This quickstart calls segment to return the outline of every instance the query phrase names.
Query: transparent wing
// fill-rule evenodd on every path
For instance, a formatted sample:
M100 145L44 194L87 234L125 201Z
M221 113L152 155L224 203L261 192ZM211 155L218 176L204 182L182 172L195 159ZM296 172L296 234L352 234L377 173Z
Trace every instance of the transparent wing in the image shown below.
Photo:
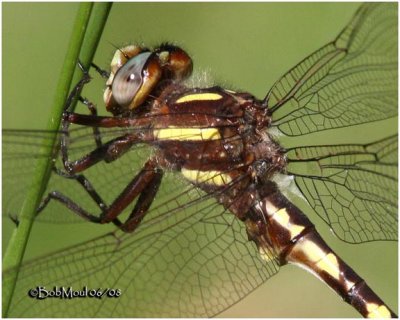
M274 252L259 252L254 244L248 241L243 224L217 204L215 200L187 183L177 174L168 173L150 210L137 230L131 235L115 232L35 260L23 266L12 303L10 317L92 317L97 316L106 317L163 316L178 317L211 316L227 308L278 271ZM291 71L274 86L265 101L272 109L274 120L279 129L288 135L295 135L384 119L396 115L397 96L392 93L397 90L396 76L397 50L397 34L394 4L379 6L368 4L360 9L354 20L335 41L312 55ZM329 223L333 224L335 217L331 212L344 212L337 220L346 220L353 230L358 230L351 220L364 221L365 227L374 229L377 223L366 223L377 218L372 215L370 220L352 216L347 209L352 205L358 209L361 201L364 216L380 203L376 197L374 202L367 199L370 181L378 181L380 190L390 183L393 169L383 169L394 153L387 151L388 156L381 156L394 143L363 145L364 154L352 156L334 149L337 159L333 159L332 153L317 149L309 156L310 148L289 151L289 174L300 173L296 182L316 211ZM151 154L151 149L141 145L110 165L99 164L84 172L96 189L100 191L106 203L110 203L135 175ZM13 203L2 212L16 213L21 204L22 186L28 186L32 158L39 157L29 142L30 136L25 136L18 144L8 143L13 154L3 150L3 159L9 155L7 166L2 168L6 183L6 198ZM69 300L49 299L37 301L28 297L26 292L39 285L49 288L60 285L78 290L84 287L122 289L122 295L116 299L73 299ZM53 174L47 191L60 190L91 212L96 212L97 207L82 188L76 186L76 181L65 179ZM62 205L52 202L39 218L52 221L81 221ZM347 231L346 223L338 224L343 230L343 235L354 242L370 240L378 234L388 239L393 232L381 229L370 234ZM73 159L94 148L94 142L84 138L90 134L90 129L82 129L82 139L78 137L72 152ZM305 157L311 165L316 161L319 167L305 175L295 168L296 160L301 161ZM364 181L368 183L346 185L346 172L355 181ZM24 168L17 176L12 174L22 162ZM320 185L313 185L320 181L327 191L319 194ZM340 165L351 157L355 158L351 165ZM329 159L325 166L319 166L323 158ZM3 274L6 280L12 270ZM120 131L103 134L118 135ZM362 168L352 171L353 165ZM368 92L359 81L368 86ZM372 160L368 156L375 155L376 159ZM379 196L386 201L385 195Z
M361 6L350 23L333 42L328 44L305 59L280 79L273 87L265 99L265 103L271 109L273 121L272 125L288 136L299 136L331 129L336 129L388 119L397 115L397 3L369 3ZM390 137L379 142L363 145L331 145L303 147L288 149L288 173L294 175L297 186L314 209L342 240L353 243L375 240L397 240L397 137Z
M311 206L324 221L330 225L335 233L340 239L352 243L356 243L375 240L397 240L398 212L397 200L398 190L398 172L397 168L398 144L397 135L370 144L360 145L339 145L307 147L299 147L288 150L288 173L295 175L295 182Z
M206 194L185 181L178 173L168 172L163 178L161 187L151 208L137 230L130 235L117 231L29 262L22 267L10 311L9 317L208 317L223 311L246 295L278 271L275 255L268 251L259 252L255 244L249 241L244 224L215 201L212 195ZM3 131L4 202L12 200L12 205L6 207L9 213L14 212L24 199L19 186L23 185L34 168L29 166L33 158L44 156L34 152L41 140L47 141L48 132ZM108 204L113 200L136 174L151 154L151 149L139 144L115 162L107 164L101 162L85 171L85 175ZM39 285L51 290L55 285L81 290L85 285L90 289L102 288L121 289L121 296L117 298L60 300L56 299L36 300L29 297L27 292ZM97 206L76 181L63 178L53 173L47 191L55 189L61 191L90 212L99 212ZM90 151L95 147L91 128L81 128L71 133L71 157L76 158ZM82 220L61 204L51 201L39 218L45 221L58 222L81 222ZM123 133L119 130L113 131L108 130L102 134L104 141ZM5 282L14 270L3 273ZM22 169L20 176L14 176L15 169ZM126 211L131 212L134 202ZM56 165L60 165L60 160L56 158ZM14 182L15 187L7 187Z
M3 215L15 216L20 212L25 196L30 185L35 168L35 159L47 156L39 153L40 147L43 143L51 144L51 137L55 132L26 130L3 130L2 134L3 150L2 156L3 162ZM140 144L133 153L128 153L127 158L122 157L109 169L105 165L95 166L88 171L92 177L92 183L100 190L104 190L104 195L111 195L105 199L111 201L121 190L121 186L126 185L133 177L143 163L142 160L149 156L151 150ZM55 190L61 191L74 199L79 199L82 206L93 212L100 212L92 200L82 188L77 187L76 181L63 178L53 172L49 181L45 194ZM69 153L71 159L76 159L88 153L96 148L92 129L83 127L72 130L71 135ZM66 207L55 203L51 205L38 216L38 220L57 223L69 223L82 222L83 220L69 211ZM101 132L104 142L123 134L123 130L110 130ZM57 156L53 159L55 168L63 169L60 154L56 152ZM59 140L62 133L58 133ZM109 171L110 176L106 175Z
M207 317L217 314L245 296L271 276L276 273L278 269L274 254L265 251L260 255L255 245L249 241L243 223L219 206L215 200L187 184L173 173L169 173L164 178L161 192L139 228L132 234L124 234L118 231L32 261L22 267L9 317ZM86 285L89 289L106 288L121 289L121 296L117 298L93 298L64 300L58 299L49 299L38 301L29 297L26 292L39 285L52 289L56 284L80 290ZM3 276L5 282L10 274L6 272Z
M336 40L323 47L305 59L286 74L272 87L264 102L272 111L273 126L277 126L280 131L289 136L297 136L324 130L339 128L386 119L397 115L397 55L397 3L369 3L362 5L351 22L340 34Z

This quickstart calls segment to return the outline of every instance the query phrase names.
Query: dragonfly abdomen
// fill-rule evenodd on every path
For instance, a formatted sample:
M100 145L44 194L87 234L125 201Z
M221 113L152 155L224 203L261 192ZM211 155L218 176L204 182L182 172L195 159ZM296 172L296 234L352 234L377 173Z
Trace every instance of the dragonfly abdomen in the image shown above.
M281 265L288 263L295 264L312 273L334 290L348 303L357 309L365 318L390 318L397 317L372 290L362 278L337 255L326 243L319 234L310 220L279 191L272 181L264 190L263 199L253 208L260 220L255 223L254 219L246 224L251 231L251 238L261 250L272 250L276 254Z

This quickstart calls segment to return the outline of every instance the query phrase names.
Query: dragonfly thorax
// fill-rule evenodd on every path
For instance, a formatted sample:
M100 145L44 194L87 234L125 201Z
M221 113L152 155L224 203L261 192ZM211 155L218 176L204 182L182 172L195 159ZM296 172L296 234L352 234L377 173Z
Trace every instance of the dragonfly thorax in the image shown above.
M158 148L158 162L164 167L175 170L179 170L188 180L204 189L224 188L237 179L247 176L246 182L235 185L245 188L251 183L268 180L275 171L282 171L285 165L285 161L282 150L270 137L267 132L270 121L267 110L261 106L260 102L248 93L238 93L218 87L190 89L176 84L165 88L159 99L154 100L148 116L153 119L152 130L152 144Z

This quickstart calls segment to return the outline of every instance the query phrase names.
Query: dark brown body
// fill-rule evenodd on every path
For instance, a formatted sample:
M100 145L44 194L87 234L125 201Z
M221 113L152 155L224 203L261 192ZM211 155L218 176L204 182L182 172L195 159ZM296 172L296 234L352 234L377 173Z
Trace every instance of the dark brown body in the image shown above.
M154 102L148 116L156 119L152 128L154 132L151 143L159 148L158 162L169 169L205 172L212 171L219 174L226 180L244 179L247 175L247 182L267 179L276 172L284 171L285 163L283 151L269 136L266 129L270 122L267 109L262 107L260 102L248 93L238 93L217 87L205 89L188 89L178 86L168 90L168 95L162 94L160 98ZM207 191L219 186L212 182L201 179L193 182Z
M269 111L249 93L237 93L217 87L206 89L190 89L177 85L169 85L165 91L161 92L160 97L149 104L149 110L137 117L98 117L94 120L81 115L67 114L64 119L67 123L89 124L96 127L129 126L135 128L135 134L124 136L124 144L128 140L127 148L138 142L145 142L155 147L156 151L154 155L146 164L144 169L124 191L99 220L94 221L93 217L85 214L88 219L99 223L113 222L128 232L133 232L141 221L156 194L161 177L160 171L171 170L180 171L184 177L197 187L212 195L228 210L244 223L250 240L255 242L263 259L276 259L280 265L290 263L298 265L314 274L332 288L347 302L352 305L365 317L391 318L396 316L356 273L335 254L318 234L313 225L303 213L281 194L277 186L271 179L277 172L285 172L286 162L283 151L273 140L268 133L270 122ZM143 199L136 206L127 222L122 224L116 217L141 191Z
M186 136L164 138L156 142L160 153L159 157L165 159L171 168L179 170L194 184L208 192L217 191L219 201L229 210L246 224L249 239L256 243L261 254L269 252L265 256L276 257L281 265L288 263L296 264L313 273L332 288L348 303L352 305L365 317L392 317L396 316L354 271L332 251L319 235L310 221L301 211L286 199L270 179L277 172L285 172L285 161L282 150L273 141L268 134L269 119L267 110L262 108L260 103L248 94L230 92L217 87L208 89L195 89L175 94L161 104L157 103L153 110L156 114L161 110L167 110L168 116L165 123L172 124L178 128L203 128L207 131L215 127L221 137L213 140L201 140L193 141L194 137ZM187 170L191 172L213 172L212 177L204 174L188 175ZM218 124L222 121L227 121L228 125L224 128ZM222 182L216 183L214 179L219 174ZM183 97L190 101L178 103Z
M112 61L104 95L105 108L112 113L112 117L98 117L94 107L87 102L91 115L70 114L68 105L63 116L62 130L67 133L71 123L94 127L97 149L75 161L69 161L67 134L61 136L61 150L63 163L69 177L78 180L101 210L100 215L88 212L67 197L57 192L49 193L39 211L52 199L59 201L83 218L96 223L113 223L125 232L135 232L155 199L165 171L177 171L196 188L203 190L197 203L212 196L231 214L244 224L249 239L255 243L262 260L281 265L292 262L311 272L327 284L365 317L387 318L396 316L353 270L342 261L321 238L308 218L283 195L274 181L276 173L296 175L296 184L315 211L332 227L336 226L335 218L344 241L347 235L354 242L395 239L397 235L385 235L398 220L393 203L380 188L387 185L394 189L394 155L397 150L397 138L391 137L361 145L327 145L298 147L283 151L270 134L270 123L286 136L299 136L381 120L391 115L397 115L397 109L388 115L381 112L382 108L393 107L397 96L396 77L392 71L397 70L397 53L392 50L397 39L397 11L394 6L364 5L338 37L305 59L276 82L263 101L258 100L248 93L239 93L217 87L201 89L184 87L183 80L191 74L193 64L188 54L176 45L164 44L152 50L132 45L117 50ZM106 204L84 176L78 174L100 161L113 162L136 145L144 143L154 147L154 151L137 173L110 205ZM104 144L100 141L99 127L124 128L124 134ZM133 202L134 207L125 222L120 221L120 215ZM369 198L388 204L377 213ZM306 164L308 169L296 171L297 164ZM85 79L75 88L76 93L89 79ZM378 69L392 70L383 76ZM376 181L377 189L368 187ZM181 204L175 209L179 210L186 205ZM307 178L311 183L301 183ZM367 229L375 229L369 235ZM393 98L385 99L391 93Z

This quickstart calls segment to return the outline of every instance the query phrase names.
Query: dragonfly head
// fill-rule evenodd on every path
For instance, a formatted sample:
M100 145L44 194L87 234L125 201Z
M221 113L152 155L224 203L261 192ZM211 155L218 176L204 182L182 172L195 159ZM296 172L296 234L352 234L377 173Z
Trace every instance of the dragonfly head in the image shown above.
M168 44L164 44L152 51L135 45L129 45L116 51L111 62L111 69L110 76L106 83L106 89L104 93L104 100L107 110L115 115L126 113L135 109L144 103L162 80L169 80L178 81L187 77L191 74L193 65L191 59L187 53L179 47Z

